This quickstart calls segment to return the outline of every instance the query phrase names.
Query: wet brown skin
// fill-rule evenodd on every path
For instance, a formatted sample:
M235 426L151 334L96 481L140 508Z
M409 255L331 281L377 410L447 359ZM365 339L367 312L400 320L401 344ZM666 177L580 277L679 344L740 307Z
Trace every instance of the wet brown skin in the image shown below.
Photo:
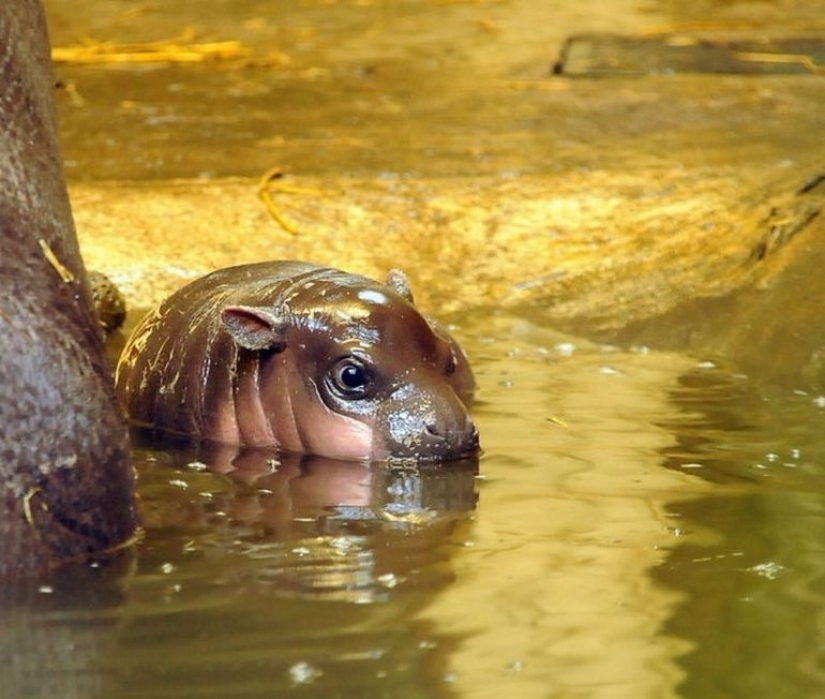
M0 540L0 577L24 577L64 562L81 559L121 545L134 533L136 522L127 430L117 408L98 324L93 312L87 276L80 257L63 177L52 101L54 89L43 10L35 0L0 2L0 343Z
M277 446L284 450L345 459L399 459L448 460L471 455L478 450L478 433L468 414L475 383L465 354L443 327L424 318L414 306L403 274L392 272L388 284L307 263L274 261L219 270L184 287L149 314L134 332L122 354L116 377L117 391L124 409L134 422L169 432L223 443L253 446Z

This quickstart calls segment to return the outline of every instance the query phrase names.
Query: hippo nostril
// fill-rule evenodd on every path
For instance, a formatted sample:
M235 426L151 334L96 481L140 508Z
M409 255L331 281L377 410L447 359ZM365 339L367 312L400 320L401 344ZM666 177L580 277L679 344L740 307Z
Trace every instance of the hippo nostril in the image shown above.
M425 429L428 435L442 439L446 438L445 432L436 425L429 423L425 424Z
M468 443L477 445L479 441L479 435L477 427L471 423L462 429L456 428L443 427L432 423L428 423L423 426L427 435L442 441L458 438Z

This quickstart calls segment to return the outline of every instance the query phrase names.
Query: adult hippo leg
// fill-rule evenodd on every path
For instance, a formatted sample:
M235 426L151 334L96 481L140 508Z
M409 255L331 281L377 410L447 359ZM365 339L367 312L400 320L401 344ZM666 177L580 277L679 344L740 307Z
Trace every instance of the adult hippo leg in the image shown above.
M60 162L52 98L54 88L43 12L38 0L0 1L0 540L0 576L22 576L65 561L115 547L132 537L136 524L127 433L116 406L100 332L91 308L89 285L78 250Z

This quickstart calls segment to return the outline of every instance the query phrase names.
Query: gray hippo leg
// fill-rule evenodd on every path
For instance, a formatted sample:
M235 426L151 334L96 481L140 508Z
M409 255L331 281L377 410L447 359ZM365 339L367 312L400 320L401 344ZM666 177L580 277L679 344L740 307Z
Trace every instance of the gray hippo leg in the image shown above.
M0 1L0 540L0 576L18 577L41 571L54 565L118 547L134 535L136 524L127 431L116 406L99 326L92 310L90 286L80 257L62 172L52 99L54 87L43 10L37 0Z

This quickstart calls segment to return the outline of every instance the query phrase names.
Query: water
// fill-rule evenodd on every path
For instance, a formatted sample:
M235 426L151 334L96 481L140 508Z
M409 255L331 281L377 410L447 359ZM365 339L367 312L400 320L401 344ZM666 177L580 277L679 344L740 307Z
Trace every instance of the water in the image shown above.
M654 79L548 81L548 72L565 37L586 32L645 34L651 27L802 34L822 24L819 3L543 3L285 0L276 8L248 0L217 0L203 5L194 19L189 5L137 6L123 0L78 3L49 0L55 45L76 45L82 37L115 42L172 40L194 22L197 41L237 39L264 56L270 50L284 51L291 63L270 68L59 66L58 74L76 92L59 94L66 168L71 180L113 183L111 198L133 196L138 181L254 177L280 163L295 176L408 178L426 194L375 206L415 244L378 255L381 268L403 264L420 280L419 301L428 309L483 307L456 319L480 384L475 410L484 452L477 462L403 471L315 460L301 462L267 453L198 453L173 445L138 444L135 459L146 535L129 557L101 566L61 570L52 580L4 587L0 661L3 696L88 697L533 697L609 698L821 696L825 620L821 611L825 402L818 394L760 382L760 373L799 375L800 356L808 359L819 317L813 312L788 330L798 307L800 280L818 276L812 272L787 278L786 296L768 309L750 302L651 320L658 346L736 348L751 374L708 357L631 346L607 347L555 332L567 294L578 299L595 285L616 297L591 303L589 315L563 327L589 328L627 292L597 276L547 292L543 309L491 310L535 277L545 281L578 265L592 271L611 261L609 241L624 228L646 231L644 217L633 218L633 202L660 203L672 186L675 214L651 208L658 240L700 216L713 226L721 211L746 228L752 202L778 164L789 167L819 152L821 114L816 77L667 76ZM248 252L251 243L222 237L239 228L243 203L232 198L216 226L216 212L193 203L157 216L174 220L180 252L140 237L156 204L149 196L112 225L118 238L129 239L128 272L155 289L166 281L146 272L150 257L185 266L193 249L203 264L221 266ZM495 239L496 216L451 267L444 245L458 244L467 225L451 218L450 178L470 178L485 193L475 207L529 213L533 202L504 198L497 177L520 189L528 175L547 179L556 199L539 198L560 210L550 222L528 218L517 235ZM502 261L546 230L540 275L518 267L507 279ZM370 231L356 239L350 225L342 244L323 249L324 261L347 267L344 248L382 248ZM634 270L642 292L633 303L671 289L669 274L678 268ZM695 193L718 190L726 178L743 184L744 198L723 187L719 211L696 212ZM443 227L415 229L415 218L427 217L434 190L443 203ZM82 217L87 258L106 227ZM263 240L267 255L284 254L256 220L249 237ZM183 235L197 216L209 220L209 236ZM471 275L495 250L496 268ZM106 207L96 191L84 213ZM747 328L773 325L757 341ZM726 331L746 339L722 344ZM97 256L113 272L112 255ZM688 293L713 293L704 283Z
M114 697L485 697L655 697L816 696L822 688L822 533L825 510L821 399L800 393L772 395L748 378L716 364L674 353L600 346L550 331L534 320L499 312L465 316L456 331L468 347L481 386L475 412L485 451L479 460L442 467L395 469L259 453L197 452L175 445L137 445L135 452L145 536L130 558L111 566L70 568L49 581L5 590L2 685L9 696Z

